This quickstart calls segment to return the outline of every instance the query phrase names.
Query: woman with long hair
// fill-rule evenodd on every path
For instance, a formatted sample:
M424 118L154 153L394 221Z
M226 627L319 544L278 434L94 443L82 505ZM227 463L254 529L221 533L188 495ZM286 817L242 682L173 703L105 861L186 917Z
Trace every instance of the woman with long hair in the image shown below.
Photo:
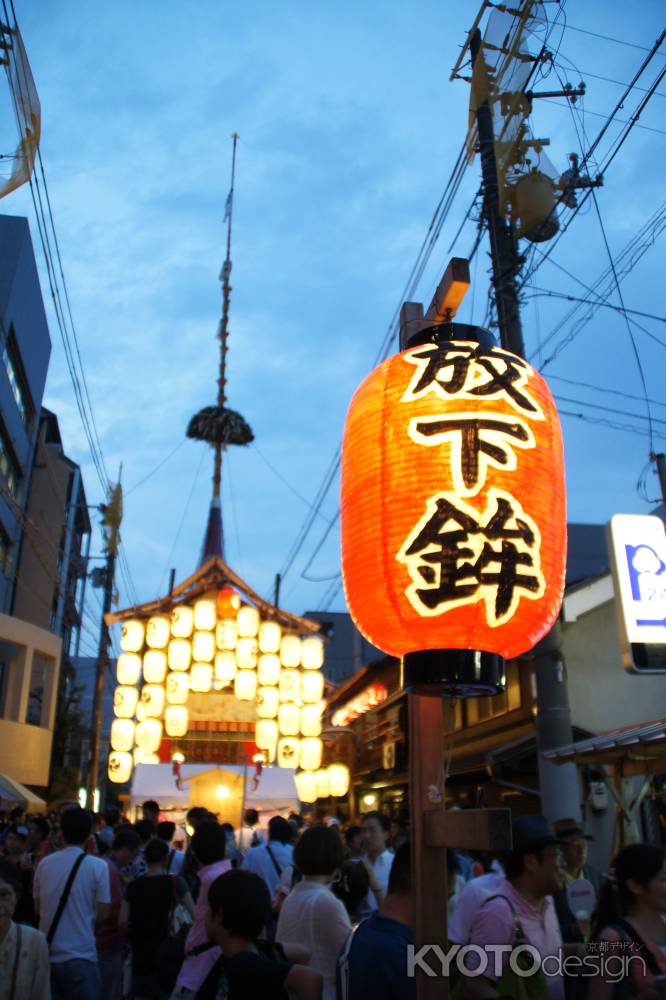
M613 994L619 992L618 971L623 972L622 992L647 999L656 995L655 987L663 989L661 976L666 976L666 859L663 849L647 844L633 844L620 851L601 891L597 908L593 917L592 938L603 966L590 985L589 1000L609 1000ZM619 970L618 957L627 959ZM605 947L599 947L601 942L607 943ZM612 955L612 962L604 961Z

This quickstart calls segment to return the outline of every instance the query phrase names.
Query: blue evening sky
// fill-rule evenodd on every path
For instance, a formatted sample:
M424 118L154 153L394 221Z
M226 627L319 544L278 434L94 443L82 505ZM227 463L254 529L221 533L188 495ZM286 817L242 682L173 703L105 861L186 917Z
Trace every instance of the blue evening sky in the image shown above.
M217 368L216 328L222 305L218 277L224 254L224 203L228 191L232 132L239 132L233 251L228 400L253 426L257 447L233 450L224 463L224 518L228 561L258 591L268 597L338 445L349 398L373 364L465 135L469 86L448 75L478 7L476 3L369 1L333 4L259 0L241 5L207 0L97 3L14 0L42 105L42 150L75 322L106 463L113 475L122 461L127 497L122 535L137 594L142 601L163 594L171 565L181 580L197 565L210 493L211 456L203 444L186 441L155 475L133 489L181 440L191 414L214 399ZM635 487L650 448L641 401L641 383L625 319L604 307L566 344L572 321L548 338L573 304L542 296L526 300L523 318L527 355L539 361L562 349L544 371L564 410L640 429L640 433L563 416L570 520L605 522L613 512L648 512ZM570 26L551 35L561 79L586 80L585 115L575 123L590 143L623 90L614 81L629 82L663 27L663 5L655 0L569 3L564 10ZM616 257L664 202L665 78L606 175L597 197L611 250ZM30 218L54 346L45 403L58 414L67 454L83 466L89 503L103 499L85 444L51 304L29 191L25 188L3 200L0 211ZM294 612L345 605L334 581L310 582L301 575L338 508L337 480L283 583L282 604ZM589 287L609 267L594 206L588 202L553 252L553 259ZM475 236L472 221L448 251L479 184L478 157L468 169L415 297L427 303L451 254L467 256ZM634 333L652 400L656 450L666 450L665 324L638 317ZM621 283L626 308L664 315L662 247L657 240ZM557 104L537 102L533 117L535 135L550 137L549 158L564 171L569 153L580 149L571 111ZM464 321L485 319L489 264L485 240L471 269L476 281L458 315ZM307 575L323 579L339 572L339 535L335 524L308 567ZM538 287L582 296L585 288L549 262L533 278ZM647 89L664 65L664 49L637 83ZM600 162L622 126L613 123L597 151ZM619 118L626 120L643 94L634 90ZM614 390L609 395L557 380L553 376ZM632 44L596 38L575 29L595 31ZM656 476L648 474L649 495L658 497ZM539 89L559 87L553 73ZM92 618L84 647L94 647ZM585 400L609 409L586 410Z

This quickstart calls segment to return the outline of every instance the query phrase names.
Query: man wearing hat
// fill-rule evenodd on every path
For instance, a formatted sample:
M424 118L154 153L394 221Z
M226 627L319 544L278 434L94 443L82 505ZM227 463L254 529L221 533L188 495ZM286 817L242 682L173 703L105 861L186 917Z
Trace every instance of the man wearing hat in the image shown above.
M543 959L560 954L562 939L552 897L563 885L562 859L558 840L544 816L533 815L517 818L512 825L513 845L505 860L506 878L497 888L494 895L481 904L471 927L470 943L483 949L494 946L515 947L517 942L519 924L526 943L534 947ZM484 974L466 979L465 997L471 1000L495 1000L499 995L494 952L487 951L489 961ZM562 975L548 975L545 979L550 1000L564 1000L564 984ZM480 955L470 953L467 960L471 972L479 969ZM508 966L509 954L506 950L502 956L503 970Z
M564 887L554 895L554 901L564 943L582 943L589 937L591 910L587 915L574 913L569 902L567 888L572 882L584 879L590 883L597 899L600 891L601 875L598 869L587 862L587 846L592 837L585 834L579 823L570 817L554 821L553 827L562 851L563 861Z
M591 882L597 894L600 888L601 876L599 870L587 862L588 844L593 838L589 835L585 834L580 824L570 817L554 821L553 828L561 847L563 857L565 885L575 880L584 878Z

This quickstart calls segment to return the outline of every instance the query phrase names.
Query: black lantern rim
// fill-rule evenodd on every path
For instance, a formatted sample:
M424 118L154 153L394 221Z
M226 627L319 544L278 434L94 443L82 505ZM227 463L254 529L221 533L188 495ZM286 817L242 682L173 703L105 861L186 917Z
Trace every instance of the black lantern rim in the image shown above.
M404 655L402 662L402 686L408 693L437 697L459 698L480 697L502 693L506 687L506 673L505 660L496 653L477 650L443 649L431 649L411 652Z

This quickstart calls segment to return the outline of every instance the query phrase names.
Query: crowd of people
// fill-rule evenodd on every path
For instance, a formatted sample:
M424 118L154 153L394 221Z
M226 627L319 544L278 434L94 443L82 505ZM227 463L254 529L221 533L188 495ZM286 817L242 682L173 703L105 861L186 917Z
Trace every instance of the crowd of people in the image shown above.
M423 968L414 951L411 852L406 830L379 812L369 812L356 823L343 825L333 816L321 823L306 822L301 815L275 816L261 829L256 811L247 810L238 831L201 807L189 809L185 831L163 817L158 802L146 801L140 819L131 824L114 807L98 816L70 803L47 817L27 817L20 808L0 819L0 1000L287 1000L414 1000L417 968ZM452 1000L620 1000L666 999L666 862L663 848L641 843L623 848L604 877L587 860L587 838L577 822L565 818L552 826L540 815L515 819L512 850L494 858L447 850L449 954L445 971ZM593 910L574 910L567 887L580 879L597 900ZM514 963L512 949L528 945L537 960L527 976ZM603 956L626 959L611 968ZM490 952L502 958L479 965ZM465 955L454 968L451 955Z

